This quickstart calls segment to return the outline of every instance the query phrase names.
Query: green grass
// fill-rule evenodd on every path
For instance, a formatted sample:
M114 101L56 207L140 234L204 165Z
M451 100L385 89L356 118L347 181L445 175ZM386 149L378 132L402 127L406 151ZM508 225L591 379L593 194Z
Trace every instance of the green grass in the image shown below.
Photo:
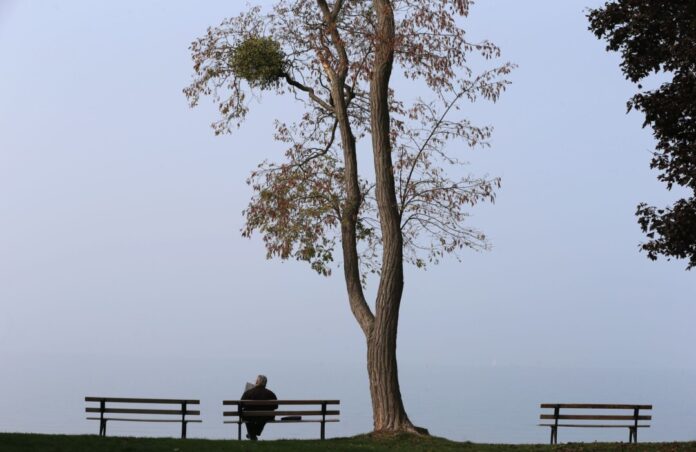
M400 435L386 438L363 435L347 438L330 439L325 441L313 440L281 440L252 442L248 441L157 438L111 437L101 438L95 435L52 435L9 433L0 433L0 452L30 452L34 451L63 452L210 452L245 451L322 451L326 450L339 451L482 451L487 452L570 451L692 451L696 452L696 442L676 443L644 443L636 445L630 445L619 443L578 443L555 446L541 445L497 445L456 442L434 437L419 437L411 435Z

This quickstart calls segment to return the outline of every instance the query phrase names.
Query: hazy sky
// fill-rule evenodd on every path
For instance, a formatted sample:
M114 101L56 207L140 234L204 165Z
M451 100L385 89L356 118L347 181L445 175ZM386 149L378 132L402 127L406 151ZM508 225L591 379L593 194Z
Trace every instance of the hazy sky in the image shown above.
M243 1L117 1L0 0L0 370L0 398L11 398L27 420L10 428L51 431L49 424L31 424L36 409L21 403L46 388L38 373L67 384L76 394L198 397L195 388L231 388L231 398L257 373L264 372L284 396L336 397L348 382L341 369L356 369L357 386L366 391L363 335L349 312L340 271L329 280L313 273L305 263L267 261L261 240L241 238L242 212L251 194L244 180L261 159L278 157L284 148L271 139L273 118L292 119L297 110L288 99L265 98L253 107L245 126L232 136L214 137L209 125L218 115L208 100L192 111L181 91L192 77L189 43L211 26L245 8ZM500 175L503 183L496 204L473 208L470 223L488 233L494 248L488 253L465 252L461 264L452 258L424 272L408 268L399 331L399 356L404 380L420 368L455 376L466 386L466 368L604 369L696 372L696 273L684 271L685 262L649 261L637 248L643 238L633 213L641 200L665 206L676 195L667 193L648 166L654 141L637 113L626 115L626 101L635 90L620 74L619 59L588 31L583 9L603 3L596 0L479 1L464 24L472 40L491 39L503 49L503 60L518 63L508 90L497 104L466 106L475 122L495 126L490 150L460 150L472 174ZM407 402L419 389L413 385L403 388ZM369 148L362 148L359 158L369 161ZM302 382L325 385L315 392ZM89 430L86 421L73 428ZM220 391L210 397L230 397Z

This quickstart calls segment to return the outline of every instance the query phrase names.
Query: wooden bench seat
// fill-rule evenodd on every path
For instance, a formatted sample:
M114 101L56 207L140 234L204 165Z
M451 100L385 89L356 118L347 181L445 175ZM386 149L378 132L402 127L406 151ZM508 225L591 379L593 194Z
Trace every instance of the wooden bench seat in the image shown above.
M339 422L338 416L341 412L337 409L328 409L328 405L340 405L340 400L223 400L223 406L236 406L236 411L223 411L223 423L228 424L238 424L238 439L241 440L241 426L245 418L274 416L273 420L267 421L271 423L321 423L320 438L325 440L325 424L329 422ZM260 407L278 404L279 410L267 411L249 411L247 407Z
M200 416L200 411L188 409L192 406L200 405L200 401L191 399L162 399L107 397L84 397L88 405L85 409L86 413L99 413L98 417L92 416L85 419L99 421L99 436L106 436L107 421L147 422L162 423L181 423L181 438L186 438L187 428L188 423L199 423L203 421L198 418L191 419L186 416ZM154 408L143 408L151 405L177 405L176 409ZM132 415L127 417L114 417L110 414ZM97 403L98 405L90 405L90 403Z
M637 443L637 432L639 428L648 428L649 424L641 424L640 421L650 421L653 417L648 414L640 414L640 410L652 410L652 405L608 404L564 404L542 403L539 408L546 409L553 409L553 413L542 413L539 419L553 421L553 423L537 424L540 426L551 427L550 444L557 444L557 432L559 427L584 428L629 428L629 442ZM614 413L610 414L584 414L588 412L583 410L605 410ZM599 421L612 422L602 424L588 423L583 421ZM559 423L559 421L580 421L575 423ZM574 411L561 414L561 409ZM615 410L623 410L615 414ZM628 424L622 421L630 421Z

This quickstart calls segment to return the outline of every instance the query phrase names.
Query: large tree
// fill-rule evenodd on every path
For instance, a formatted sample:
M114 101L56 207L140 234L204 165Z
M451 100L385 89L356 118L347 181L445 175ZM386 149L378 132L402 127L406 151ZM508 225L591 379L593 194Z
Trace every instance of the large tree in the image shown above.
M627 79L637 84L652 74L659 74L664 81L658 89L639 91L628 103L629 111L634 108L645 113L644 126L650 126L657 141L656 149L650 166L660 171L658 178L670 190L676 185L686 189L687 195L679 199L671 206L659 208L641 202L637 209L638 222L649 240L640 246L653 261L660 255L670 258L687 259L687 270L696 266L696 0L617 0L589 12L590 29L596 36L607 40L607 50L620 51L622 58L621 68Z
M468 56L477 53L482 61L499 56L499 49L489 41L470 43L456 20L468 13L470 1L392 0L278 0L269 12L257 6L210 29L191 45L195 75L185 93L194 107L203 94L214 97L222 117L212 125L216 133L228 133L242 122L248 111L247 96L269 91L292 96L305 110L295 122L276 121L276 139L288 145L283 163L264 162L248 178L254 194L245 212L246 224L242 234L261 233L269 257L307 261L319 274L330 275L338 245L350 308L367 340L367 362L375 431L416 431L404 408L399 387L396 354L398 316L404 283L403 262L423 267L463 248L485 249L488 245L483 234L465 224L467 206L493 199L499 179L451 175L445 170L459 167L463 163L446 144L451 141L472 146L486 145L491 129L479 127L456 115L462 102L481 98L496 100L507 83L503 78L512 67L508 64L474 73L467 65ZM370 273L379 280L375 300L369 303L364 292ZM372 149L373 171L359 170L358 157L367 155L361 149ZM392 88L394 69L398 70L399 90Z

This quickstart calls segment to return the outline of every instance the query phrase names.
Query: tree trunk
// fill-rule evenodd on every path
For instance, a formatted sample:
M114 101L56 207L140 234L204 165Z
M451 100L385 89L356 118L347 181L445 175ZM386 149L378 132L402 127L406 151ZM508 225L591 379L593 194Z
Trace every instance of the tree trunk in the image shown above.
M395 307L390 315L391 318L387 321L378 322L373 329L373 333L367 341L367 363L373 411L374 432L416 432L415 428L408 418L402 401L398 378L398 374L396 354L396 347L398 312L398 300Z
M374 321L374 317L366 301L360 279L359 258L357 250L357 234L356 229L361 201L361 197L358 174L356 144L349 117L347 106L345 79L348 72L348 57L342 40L335 25L336 18L341 9L342 4L336 3L332 12L325 0L316 0L320 9L326 26L325 32L332 36L332 43L339 57L339 65L335 69L323 59L321 52L317 53L331 83L331 92L335 117L339 127L344 157L344 185L346 197L342 207L341 224L341 239L343 258L344 274L350 307L358 323L366 336L370 335Z
M394 183L393 166L391 158L390 123L388 90L394 55L393 47L395 30L393 9L390 0L374 0L378 21L375 54L370 83L371 130L376 182L375 190L381 227L383 252L379 286L375 306L375 318L372 330L367 338L367 363L373 409L374 431L381 432L417 431L409 419L404 408L399 387L396 353L398 318L403 286L403 240Z
M366 302L360 281L356 229L361 198L357 170L357 155L347 109L345 82L347 71L347 54L334 23L341 6L332 12L325 0L317 0L340 62L336 70L325 64L331 84L334 111L339 126L344 154L344 182L346 197L342 210L341 225L345 280L351 309L367 339L367 365L373 409L374 431L383 433L396 432L424 432L411 423L404 409L399 388L396 349L398 318L403 286L403 239L395 190L390 138L390 122L388 97L389 81L393 62L394 16L389 0L374 0L378 18L378 36L370 89L372 141L376 179L375 189L382 233L383 257L374 316Z

